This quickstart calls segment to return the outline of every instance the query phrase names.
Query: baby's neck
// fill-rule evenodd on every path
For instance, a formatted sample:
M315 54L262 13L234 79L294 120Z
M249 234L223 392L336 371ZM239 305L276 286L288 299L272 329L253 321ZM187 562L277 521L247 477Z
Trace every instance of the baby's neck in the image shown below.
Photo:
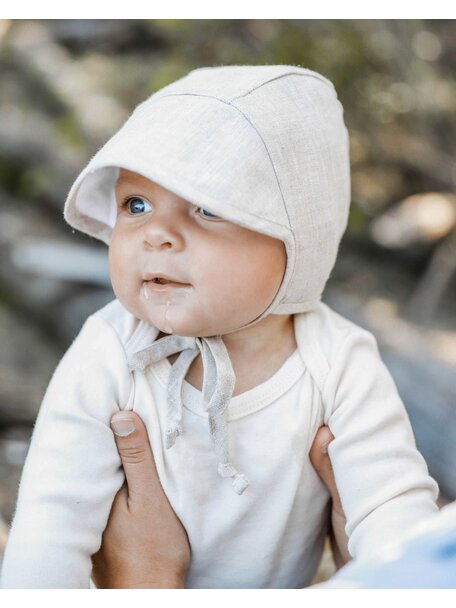
M236 382L233 396L240 394L264 382L272 376L294 352L297 346L294 330L293 315L270 315L256 325L230 334L222 335L223 340L229 354L236 377ZM199 355L192 363L185 379L198 390L202 390L203 370L201 357ZM177 359L178 353L167 358L171 364ZM160 332L158 339L164 335Z
M233 365L240 367L244 364L248 366L273 358L279 352L287 353L295 350L296 346L293 317L292 315L270 315L265 318L255 325L227 334L221 336L229 354Z

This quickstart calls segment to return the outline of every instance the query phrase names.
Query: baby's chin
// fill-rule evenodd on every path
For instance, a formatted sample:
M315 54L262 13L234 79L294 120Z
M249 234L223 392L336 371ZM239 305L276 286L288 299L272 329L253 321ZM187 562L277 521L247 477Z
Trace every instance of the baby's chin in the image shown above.
M170 322L164 322L160 319L145 319L165 334L177 335L185 337L204 337L221 336L242 329L242 327L227 327L227 325L222 325L218 322L206 322L203 320L193 321L189 319L187 321L180 319L173 322L173 318Z
M157 305L155 306L140 304L136 301L127 300L120 295L116 295L125 308L135 317L146 322L155 327L163 334L177 335L185 337L207 337L223 335L242 328L239 324L235 327L232 326L233 319L230 324L219 318L207 318L202 315L200 306L194 307L182 305L176 306Z
M221 335L217 329L211 329L206 326L196 325L174 324L155 322L145 319L157 328L162 334L177 335L187 337L210 337L216 335Z
M198 318L189 311L186 315L182 308L179 310L173 310L173 308L159 307L151 313L143 312L137 317L157 328L161 332L165 334L177 335L185 337L208 337L216 335L220 335L221 328L218 323L210 322L204 319Z
M143 309L139 315L133 312L134 315L152 325L164 334L178 335L185 337L204 337L221 336L242 330L253 319L226 319L222 317L210 318L202 314L201 309L197 310L191 307L170 307L160 306L153 310L145 311Z

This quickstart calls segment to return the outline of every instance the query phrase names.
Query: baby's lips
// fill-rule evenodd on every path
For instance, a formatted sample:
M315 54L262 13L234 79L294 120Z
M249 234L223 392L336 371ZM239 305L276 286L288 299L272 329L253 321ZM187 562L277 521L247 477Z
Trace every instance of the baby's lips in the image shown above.
M156 273L147 272L142 280L147 281L151 281L158 282L153 279L163 279L163 281L168 282L184 285L190 285L184 281L183 281L178 278L168 275L164 273L154 272Z
M143 281L141 290L142 292L142 296L148 301L150 294L165 295L169 297L179 294L188 294L193 292L193 286L189 284L171 282L160 284L162 283L156 283L152 281Z

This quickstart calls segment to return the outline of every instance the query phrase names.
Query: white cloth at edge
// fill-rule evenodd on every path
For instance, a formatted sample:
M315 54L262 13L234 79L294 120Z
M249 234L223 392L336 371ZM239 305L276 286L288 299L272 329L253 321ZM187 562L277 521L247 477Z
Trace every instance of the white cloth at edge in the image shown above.
M293 315L298 349L271 379L249 391L233 398L227 410L232 462L249 476L250 484L241 497L233 492L229 481L217 475L217 460L210 439L207 416L200 404L201 393L184 381L182 435L171 449L165 450L166 383L171 367L166 359L141 372L128 372L128 359L155 339L159 330L133 317L115 300L90 317L56 369L47 391L38 417L20 485L18 503L4 558L1 583L6 588L88 588L91 571L90 556L98 550L114 496L124 479L109 420L118 409L134 409L146 422L160 479L170 502L188 532L193 556L185 586L196 588L296 588L308 586L319 563L328 517L328 496L307 456L316 430L325 421L336 436L329 449L347 521L350 553L355 557L364 557L392 541L406 528L423 520L436 511L437 485L428 475L424 461L416 449L409 421L392 379L379 356L374 336L321 304L312 312Z

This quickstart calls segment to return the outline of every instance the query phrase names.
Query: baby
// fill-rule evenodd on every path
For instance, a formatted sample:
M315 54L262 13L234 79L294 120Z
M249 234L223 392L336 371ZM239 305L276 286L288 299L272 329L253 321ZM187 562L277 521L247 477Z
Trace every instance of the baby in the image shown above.
M307 456L317 429L327 423L335 437L329 451L347 522L350 555L361 558L393 541L402 530L436 512L437 487L416 447L406 412L371 334L339 315L320 300L347 223L350 195L348 136L341 106L332 83L318 73L294 65L202 67L164 88L139 105L124 126L99 150L76 180L66 201L65 216L70 225L109 244L110 275L116 299L89 317L53 375L38 416L24 470L2 572L3 587L87 588L90 584L91 556L98 551L114 497L125 479L109 422L116 410L135 410L146 423L160 480L171 505L185 527L191 547L191 562L186 582L188 588L301 588L311 583L320 559L328 523L328 494Z

